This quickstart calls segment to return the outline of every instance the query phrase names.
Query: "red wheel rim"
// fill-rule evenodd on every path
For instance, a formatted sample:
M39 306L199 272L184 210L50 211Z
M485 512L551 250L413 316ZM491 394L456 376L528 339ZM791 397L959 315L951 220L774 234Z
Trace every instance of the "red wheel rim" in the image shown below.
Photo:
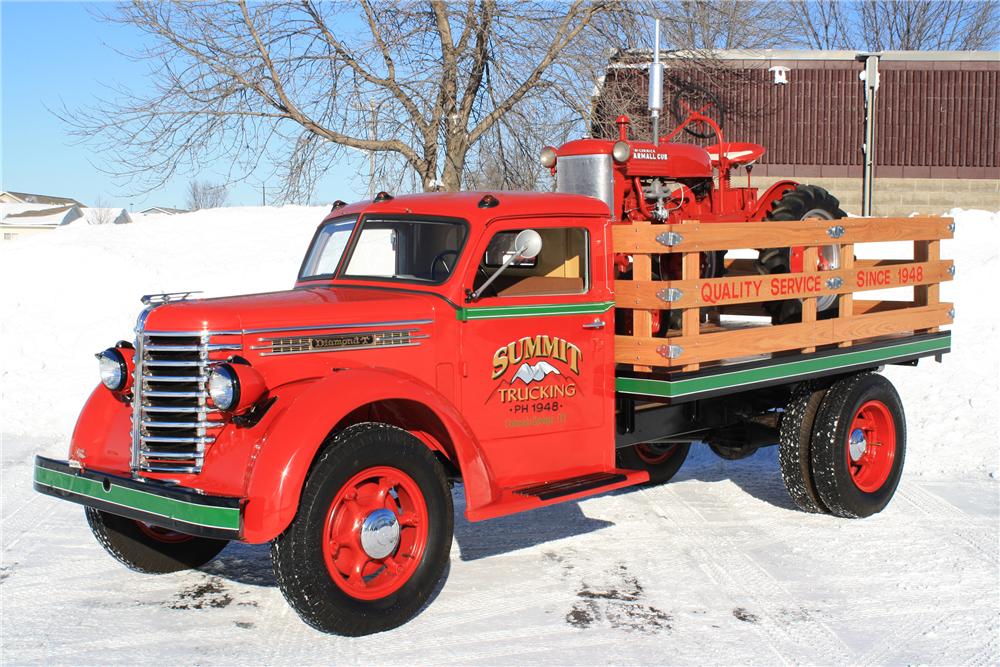
M364 469L348 480L336 495L327 513L323 528L322 547L325 564L334 583L352 598L370 600L383 598L399 590L414 574L423 556L428 540L428 513L424 497L417 483L401 470L386 465ZM374 558L362 545L362 529L367 519L380 510L388 510L394 516L399 528L397 544L389 554Z
M664 463L673 455L676 445L663 446L659 446L643 443L635 446L635 452L644 463L651 465L658 465Z
M166 543L181 543L193 539L193 536L139 521L134 521L141 532L145 535L156 541Z
M893 417L887 406L880 401L872 400L863 404L854 416L849 429L845 449L847 467L853 482L857 488L866 493L872 493L880 489L889 477L893 468L896 450L896 432Z

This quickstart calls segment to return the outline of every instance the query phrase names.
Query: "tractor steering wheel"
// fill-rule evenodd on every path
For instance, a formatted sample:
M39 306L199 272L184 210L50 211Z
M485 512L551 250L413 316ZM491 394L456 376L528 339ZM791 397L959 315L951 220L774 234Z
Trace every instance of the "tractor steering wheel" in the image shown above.
M437 264L440 262L445 271L445 277L451 273L452 269L445 261L445 258L450 255L457 257L458 255L458 250L445 250L437 254L433 260L431 266L431 281L437 280Z
M690 112L697 109L704 110L708 108L713 108L712 115L720 127L725 127L725 114L718 96L711 91L699 85L687 82L677 84L678 88L672 99L671 109L675 122L679 125L687 119ZM715 136L714 130L703 123L695 121L696 122L685 127L683 132L700 139L707 139ZM706 130L695 129L695 125L704 126Z

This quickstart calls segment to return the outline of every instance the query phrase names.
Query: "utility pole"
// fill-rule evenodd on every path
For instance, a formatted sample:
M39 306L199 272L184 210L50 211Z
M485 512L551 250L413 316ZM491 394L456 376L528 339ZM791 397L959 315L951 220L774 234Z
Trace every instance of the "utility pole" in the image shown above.
M263 182L262 181L261 188L261 203L262 207L266 206L265 186Z

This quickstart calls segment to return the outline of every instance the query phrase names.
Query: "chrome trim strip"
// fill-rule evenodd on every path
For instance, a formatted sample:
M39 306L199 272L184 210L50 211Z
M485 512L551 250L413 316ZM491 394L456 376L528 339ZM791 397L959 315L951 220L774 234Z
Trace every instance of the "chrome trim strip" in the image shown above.
M143 456L148 459L198 459L203 458L202 452L193 457L191 452L175 452L163 451L145 450Z
M410 328L408 329L397 329L369 330L356 332L352 332L342 335L349 336L355 336L395 334L399 335L406 334L412 334L407 337L417 337L412 335L420 329ZM295 340L307 340L316 336L305 335L305 336L264 337L258 338L258 342L285 342ZM252 346L251 349L260 349L260 346ZM421 334L422 337L430 337L426 334Z
M217 344L195 345L158 345L154 344L145 346L145 350L153 352L200 352L204 350L210 351L225 350L237 350L242 349L242 345L238 344Z
M144 442L149 443L174 444L194 444L199 445L210 444L214 442L215 438L211 436L188 437L186 436L144 436Z
M203 382L207 381L207 375L187 376L168 376L144 375L143 379L147 381L160 382L173 382L177 383L182 382Z
M162 337L190 337L201 336L206 333L210 336L225 335L242 335L244 331L238 330L209 330L187 331L169 331L157 330L155 331L146 331L143 335Z
M144 420L141 422L143 427L162 428L191 428L195 429L216 428L226 425L221 421L208 421L210 420L188 422L178 421L166 421Z
M285 352L261 352L259 356L276 356L298 354L311 354L342 351L347 351L394 348L405 347L419 346L421 343L400 343L398 344L392 344L374 345L351 347L336 348L320 350L305 350Z
M181 413L212 414L221 412L212 408L197 406L198 407L184 406L159 406L143 405L141 411L148 412Z
M205 391L191 392L162 391L159 390L155 391L144 391L143 395L147 397L172 398L207 398L209 394Z
M142 396L142 378L144 374L144 356L143 333L145 322L149 314L155 306L149 304L138 316L135 328L135 340L133 388L131 427L132 434L130 469L135 477L140 464L140 458L139 454L141 446L142 430L141 422L142 418L141 412Z
M274 332L317 331L339 329L346 329L378 327L400 327L430 324L434 320L413 320L411 321L395 321L317 325L309 326L282 327L272 328L244 329L242 333L246 335Z
M206 368L211 365L219 362L211 361L177 361L155 360L145 360L144 365L148 367L177 367L192 368L190 367Z
M143 471L150 472L197 474L201 470L200 465L194 466L176 466L157 464L144 464L140 467Z

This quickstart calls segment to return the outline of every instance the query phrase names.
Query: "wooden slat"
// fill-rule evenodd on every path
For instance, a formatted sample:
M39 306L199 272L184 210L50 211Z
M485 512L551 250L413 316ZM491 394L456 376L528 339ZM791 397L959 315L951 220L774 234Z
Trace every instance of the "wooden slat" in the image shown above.
M693 223L678 225L613 225L612 230L614 251L624 253L661 253L756 248L825 245L833 241L826 230L837 225L844 229L844 234L835 241L842 243L937 240L952 238L952 218L936 217L914 217L910 218L846 218L833 221L825 220L810 220L790 222L771 221L748 223ZM655 239L665 232L675 232L683 238L676 246L666 246Z
M870 313L842 319L838 318L808 323L789 324L766 328L755 328L671 339L669 343L683 347L683 353L676 359L666 359L655 350L666 342L661 338L616 336L616 359L618 363L641 364L653 366L682 366L716 360L764 354L817 345L835 344L845 340L858 340L880 336L921 330L950 323L949 311L951 304L938 304L933 306L915 307L900 311Z
M853 315L857 315L880 312L887 312L903 310L913 307L912 302L908 301L882 300L859 300L855 299L853 303Z
M703 306L718 306L838 294L847 295L851 293L915 285L926 285L952 280L948 270L953 264L949 259L927 262L907 262L882 266L873 264L854 268L846 267L836 271L826 271L813 274L810 283L810 273L784 274L769 276L743 276L708 279L669 281L656 281L620 280L615 282L616 306L624 308L672 309ZM680 289L682 298L669 304L658 297L657 292L670 287ZM827 280L840 277L843 283L839 288L828 288ZM847 262L846 253L842 252L843 262Z
M935 240L931 241L921 241L919 240L914 242L914 259L923 262L940 260L940 241ZM914 304L918 306L932 305L939 302L940 288L939 284L930 284L914 287ZM936 332L938 328L932 328L927 332Z

